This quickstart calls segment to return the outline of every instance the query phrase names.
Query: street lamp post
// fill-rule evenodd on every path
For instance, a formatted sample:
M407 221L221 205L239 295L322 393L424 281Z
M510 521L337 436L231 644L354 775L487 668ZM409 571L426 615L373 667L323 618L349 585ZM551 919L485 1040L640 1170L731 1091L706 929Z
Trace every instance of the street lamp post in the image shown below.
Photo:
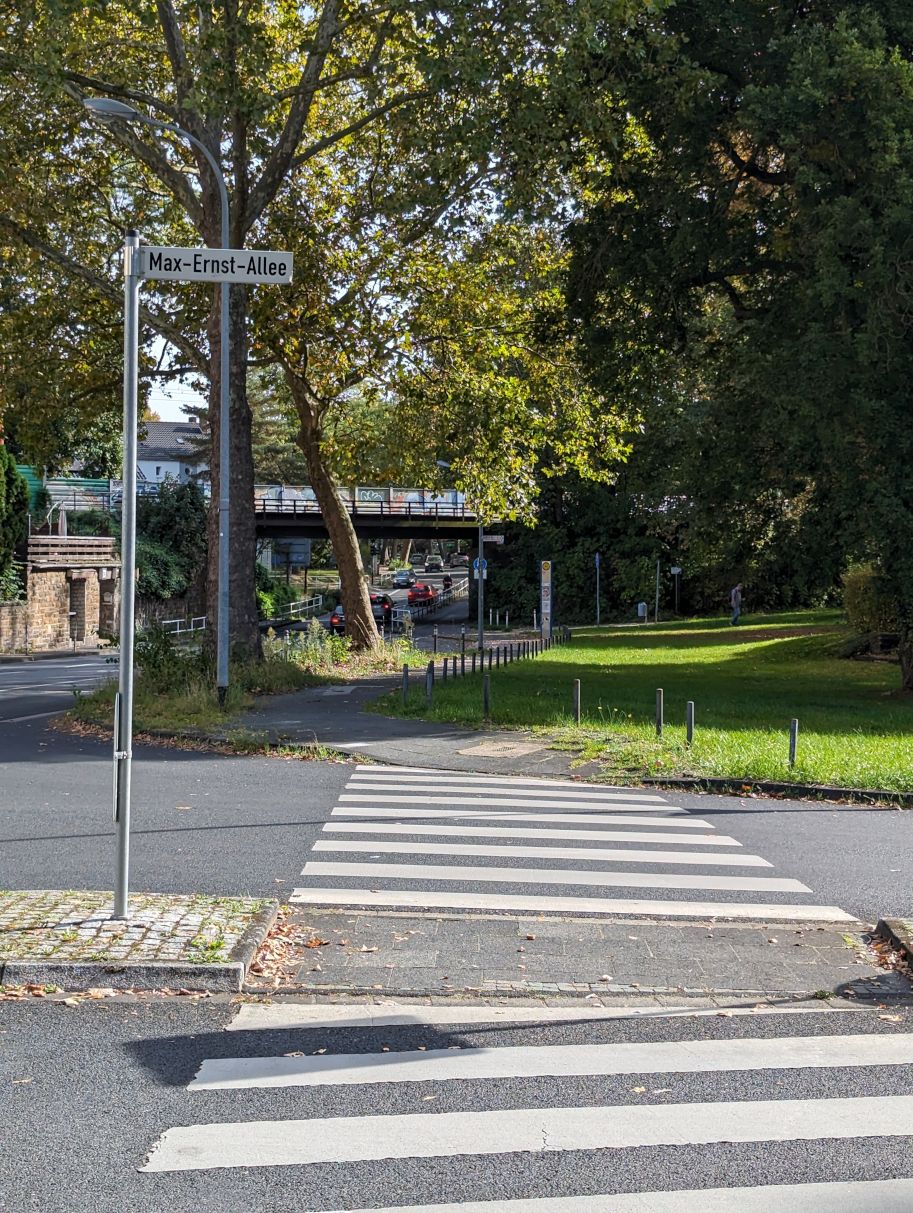
M224 707L229 683L229 604L230 438L229 329L229 283L223 280L220 284L220 352L219 525L217 615L217 686L219 702ZM123 102L108 98L85 98L83 104L94 116L106 122L118 120L143 124L183 137L201 152L211 169L219 191L221 214L221 246L228 249L230 240L230 214L227 188L220 165L204 143L180 126L154 118ZM136 440L134 425L134 446Z

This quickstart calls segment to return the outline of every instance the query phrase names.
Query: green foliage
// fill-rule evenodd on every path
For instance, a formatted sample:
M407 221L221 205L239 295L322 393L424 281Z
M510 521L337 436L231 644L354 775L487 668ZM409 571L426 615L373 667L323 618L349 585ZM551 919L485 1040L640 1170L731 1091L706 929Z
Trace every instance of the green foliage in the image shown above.
M18 471L13 457L5 445L0 447L0 574L7 573L11 566L16 548L24 541L28 528L29 495L26 481Z
M888 633L896 631L898 626L896 604L885 590L884 580L876 569L870 564L852 566L843 576L843 602L850 624L857 633Z
M171 636L158 626L154 626L136 636L134 649L135 661L146 689L152 692L181 692L202 679L213 678L212 656L204 647L197 650L178 647Z
M156 497L139 497L137 504L137 564L140 574L137 590L141 594L164 599L182 595L192 586L205 566L207 545L206 514L205 501L200 487L193 483L181 484L175 481L164 481Z
M25 596L25 585L21 569L12 563L0 572L0 602L13 602L22 601Z
M67 512L67 525L68 533L74 535L97 536L108 536L119 535L119 526L116 526L111 514L104 510L98 509Z

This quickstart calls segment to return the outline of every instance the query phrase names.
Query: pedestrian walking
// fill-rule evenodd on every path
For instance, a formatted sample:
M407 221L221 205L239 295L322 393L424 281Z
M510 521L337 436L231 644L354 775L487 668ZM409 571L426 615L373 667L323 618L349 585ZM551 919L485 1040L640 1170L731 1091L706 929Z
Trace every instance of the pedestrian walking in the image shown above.
M741 615L742 593L742 583L737 583L732 589L730 593L730 604L732 609L731 624L738 625Z

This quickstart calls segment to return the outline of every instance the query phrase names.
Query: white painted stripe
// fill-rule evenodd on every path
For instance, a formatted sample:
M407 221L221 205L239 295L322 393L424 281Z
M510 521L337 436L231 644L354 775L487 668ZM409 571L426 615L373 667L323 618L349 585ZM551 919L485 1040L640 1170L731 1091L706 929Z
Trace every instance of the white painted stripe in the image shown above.
M486 826L472 826L463 824L443 825L351 822L343 823L333 821L323 824L323 832L346 833L475 837L491 837L521 839L564 839L578 841L610 841L710 846L741 847L741 843L728 836L709 834L701 836L658 832L609 830L516 829L508 827ZM675 821L674 825L679 826L686 823ZM654 826L661 823L649 822Z
M0 719L0 724L9 723L17 723L60 715L61 708L50 711L45 711L16 717Z
M913 1062L913 1033L743 1039L719 1039L649 1043L580 1044L442 1049L365 1054L329 1054L305 1056L230 1057L204 1060L187 1089L198 1090L324 1086L462 1080L487 1080L591 1075L682 1074L909 1065Z
M543 913L606 914L652 918L676 916L702 920L708 918L772 921L793 920L820 922L856 922L853 916L835 906L654 900L608 899L588 897L532 895L443 891L343 889L328 887L295 888L289 899L292 904L432 908L489 911L510 911Z
M663 814L684 814L686 810L674 806L610 803L591 804L581 799L565 801L556 799L546 800L522 796L514 797L493 797L435 796L419 794L413 795L394 795L383 793L362 794L343 792L339 798L340 803L366 803L382 805L392 804L403 805L467 805L479 808L487 806L532 808L586 810L597 812L610 807L612 812L624 811Z
M844 1213L847 1209L859 1213L909 1213L913 1206L913 1179L833 1182L786 1185L767 1185L748 1188L723 1188L600 1195L461 1202L457 1204L415 1205L353 1210L348 1213L699 1213Z
M371 878L378 880L439 881L471 882L490 881L501 883L570 885L610 887L653 888L687 890L760 892L771 893L811 893L810 889L799 881L789 878L718 875L571 870L556 868L519 868L488 866L377 863L357 861L307 861L301 874L306 877Z
M633 797L655 802L663 802L665 797L637 788L598 784L582 780L555 779L544 777L528 777L499 775L482 772L462 772L457 770L416 767L398 767L358 764L351 779L367 777L371 778L394 779L405 783L414 778L421 780L450 780L500 784L519 787L526 785L548 788L594 789L607 793Z
M485 795L503 795L507 793L557 798L574 798L611 804L619 800L650 804L654 803L667 804L662 798L651 796L641 796L618 792L607 793L584 785L573 788L556 788L548 785L511 787L484 781L476 783L437 779L406 784L398 780L386 779L371 779L364 777L352 776L346 786L347 790L359 791L364 789L373 790L398 791L415 795L439 792Z
M537 1153L670 1145L913 1136L913 1095L856 1098L524 1109L257 1121L204 1124L169 1129L158 1142L142 1170L148 1172L366 1161L370 1160L489 1155L517 1152Z
M727 866L772 868L772 864L758 856L742 852L738 854L711 854L700 852L677 852L638 850L619 848L503 845L478 845L462 843L388 842L373 840L317 840L312 847L312 851L360 853L463 856L496 858L509 857L540 859L567 859L600 862L619 861L629 863L664 864L680 864L702 866Z
M550 1022L571 1023L579 1021L630 1018L718 1017L719 1007L704 1008L614 1007L578 1003L561 1007L517 1005L509 999L497 1005L446 1005L408 1004L384 1001L369 1003L293 1003L287 1002L242 1004L225 1030L276 1031L435 1025L470 1025L474 1024ZM786 1007L738 1007L731 1010L732 1016L785 1015L818 1015L831 1013L828 1007L810 1008ZM867 1011L861 1008L855 1013L866 1015Z
M331 816L402 818L473 819L557 823L562 824L620 824L643 825L655 828L679 828L713 830L713 826L704 820L687 817L677 818L656 818L634 817L620 814L574 813L527 813L506 810L424 809L387 806L365 806L349 805L335 807L331 812Z

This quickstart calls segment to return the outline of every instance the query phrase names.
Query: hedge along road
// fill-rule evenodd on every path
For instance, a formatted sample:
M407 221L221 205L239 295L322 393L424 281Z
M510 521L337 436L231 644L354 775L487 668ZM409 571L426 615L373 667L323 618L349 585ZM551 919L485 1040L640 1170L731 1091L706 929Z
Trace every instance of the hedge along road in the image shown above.
M899 693L899 670L895 663L840 657L851 632L839 611L808 611L748 617L736 628L726 618L575 630L572 641L540 656L491 671L491 725L547 730L562 747L579 748L583 758L602 760L608 778L634 783L646 776L683 775L813 783L904 791L913 791L913 700ZM422 688L415 686L404 708L399 695L391 695L377 706L383 711L461 723L483 723L481 677L438 681L429 713ZM799 718L797 762L789 767L789 727L791 718ZM694 744L686 745L685 712L688 700L695 702ZM665 722L661 738L656 733L656 688L663 688ZM581 680L581 727L573 725L573 680Z

